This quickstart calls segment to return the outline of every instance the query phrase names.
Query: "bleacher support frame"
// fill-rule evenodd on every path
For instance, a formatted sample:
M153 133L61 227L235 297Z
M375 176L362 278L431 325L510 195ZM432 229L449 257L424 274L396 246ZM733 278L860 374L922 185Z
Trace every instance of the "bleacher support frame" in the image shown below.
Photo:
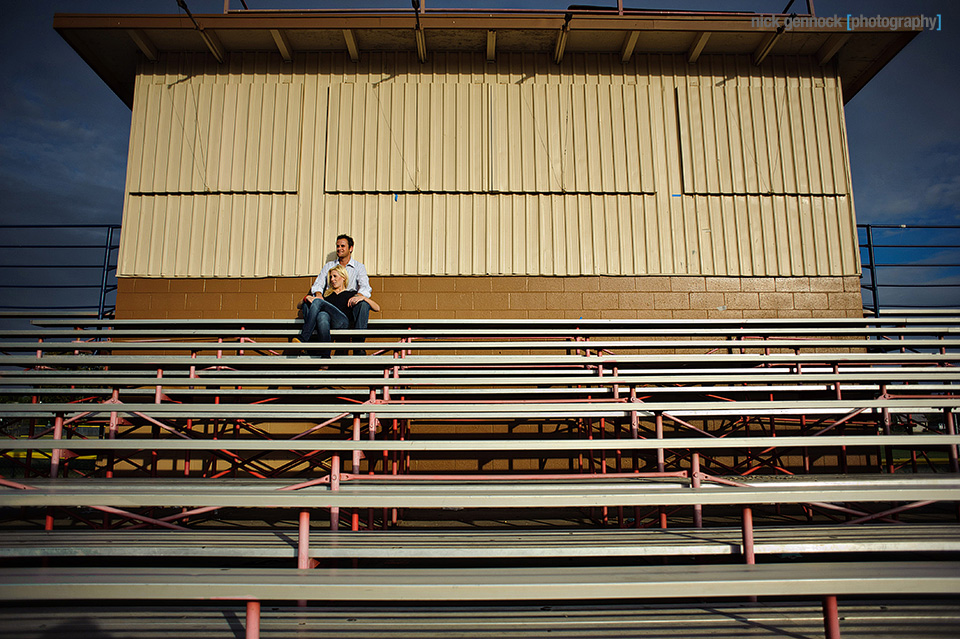
M738 563L758 566L756 537L827 527L819 541L808 541L804 553L831 553L827 534L870 522L871 538L854 536L847 547L890 557L868 567L889 580L901 555L935 552L954 559L960 486L954 413L960 408L960 315L942 313L866 319L560 321L379 321L367 331L338 331L331 344L289 342L295 320L40 320L36 329L0 333L0 418L9 440L0 450L8 469L0 479L0 509L8 529L28 530L39 522L46 531L85 526L108 538L166 528L172 537L193 529L227 530L268 516L296 539L296 571L316 571L328 534L388 535L428 523L441 528L424 549L454 547L453 557L492 558L450 526L459 513L492 513L513 519L535 539L548 540L537 513L551 512L570 533L565 542L533 543L532 557L567 556L586 563L585 572L603 547L630 566L649 551L589 536L588 531L722 531L739 535ZM826 636L839 637L836 595L827 579L803 593L823 595ZM709 567L718 546L690 542L661 555L672 565L697 557ZM915 546L895 546L889 527L930 526L942 532ZM66 542L61 537L41 537L18 557L57 557ZM369 354L320 359L314 354L359 336ZM728 591L750 574L731 569L703 597ZM388 537L374 537L353 560L374 561ZM101 550L82 555L105 583L120 574L98 565ZM267 593L281 591L258 581L255 570L248 584ZM441 573L436 588L452 587L455 572ZM520 555L498 555L507 574ZM505 532L492 527L493 548ZM250 618L257 619L258 600L250 602ZM0 545L14 540L0 528ZM744 595L768 594L757 586Z

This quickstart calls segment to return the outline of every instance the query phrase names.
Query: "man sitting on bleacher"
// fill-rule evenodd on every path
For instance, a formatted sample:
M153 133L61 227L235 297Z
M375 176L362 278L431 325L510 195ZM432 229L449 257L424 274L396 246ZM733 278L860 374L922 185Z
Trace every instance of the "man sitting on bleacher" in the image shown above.
M339 264L345 268L349 277L350 287L356 290L357 294L347 302L350 313L349 317L351 328L364 329L368 327L369 315L371 308L366 299L371 297L372 291L365 266L352 258L354 247L354 239L344 233L336 237L336 251L337 259L325 263L310 290L310 294L323 296L326 292L329 281L328 275L331 269ZM364 350L354 350L355 355L367 354ZM365 338L359 337L353 341L363 342Z

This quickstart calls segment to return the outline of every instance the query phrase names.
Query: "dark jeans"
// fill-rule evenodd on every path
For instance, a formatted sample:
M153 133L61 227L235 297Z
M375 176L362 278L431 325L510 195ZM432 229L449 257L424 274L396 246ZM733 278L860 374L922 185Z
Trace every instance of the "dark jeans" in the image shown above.
M349 309L352 313L352 327L358 329L367 329L368 325L369 315L371 309L369 305L366 301L361 301ZM366 351L358 349L354 351L354 355L365 355ZM364 342L364 337L354 337L351 341L358 342Z
M316 341L331 342L331 329L343 329L349 327L349 320L345 314L336 307L320 297L309 303L305 302L303 308L304 323L299 337L302 342L314 341L313 336L316 331L319 337ZM323 357L330 357L330 350L324 350L319 354Z

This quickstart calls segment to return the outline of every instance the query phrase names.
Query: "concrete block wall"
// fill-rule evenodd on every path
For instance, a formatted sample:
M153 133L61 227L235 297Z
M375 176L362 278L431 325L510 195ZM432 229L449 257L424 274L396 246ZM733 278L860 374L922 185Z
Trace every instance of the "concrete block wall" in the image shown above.
M450 318L479 319L598 318L603 319L861 317L862 309L859 277L755 277L649 276L526 277L522 276L464 277L429 276L397 277L371 277L374 298L383 306L382 318ZM291 318L296 316L296 304L308 290L315 277L228 279L186 279L120 278L118 287L117 317L123 319L181 318Z

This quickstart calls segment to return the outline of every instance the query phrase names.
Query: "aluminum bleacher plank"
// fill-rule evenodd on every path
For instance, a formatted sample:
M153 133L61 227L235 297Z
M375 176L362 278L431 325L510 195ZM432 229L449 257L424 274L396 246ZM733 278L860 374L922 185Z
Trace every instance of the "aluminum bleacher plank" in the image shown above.
M363 349L376 351L507 350L581 350L585 349L622 350L713 350L717 349L740 350L779 349L783 350L834 349L930 349L953 348L960 346L959 339L915 338L890 341L810 338L806 339L680 340L591 340L587 341L535 340L508 340L500 339L449 341L420 340L407 342L401 341L367 341L363 343ZM341 342L311 342L307 343L230 341L216 342L162 341L107 341L87 342L65 341L7 341L2 343L4 351L52 351L56 352L77 350L140 351L173 351L302 350L307 351L343 347Z
M552 601L598 599L732 597L756 595L775 596L860 595L868 594L905 595L960 593L960 562L858 562L677 566L607 566L600 570L593 566L465 568L443 571L432 569L298 569L108 568L0 568L0 600L19 601L54 599L62 601L83 599L144 600L224 599L307 600L335 602L388 601Z
M547 530L405 530L348 532L313 532L310 539L310 557L318 559L352 558L417 560L443 558L486 559L554 557L614 557L742 555L742 532L740 528L611 529L577 529ZM159 530L0 531L0 557L110 557L189 557L292 558L297 556L297 530L200 530L182 531ZM953 524L904 525L834 526L813 525L754 528L754 552L758 554L810 554L863 552L960 552L960 526Z
M351 606L320 607L264 606L261 615L261 638L326 637L365 639L449 639L453 637L476 639L533 639L548 636L558 639L713 639L720 637L760 639L809 638L823 636L823 616L820 606L806 602L765 601L754 604L718 601L706 605L641 603L596 605L559 604L547 606L509 605ZM0 626L17 639L98 639L117 636L126 639L197 639L238 639L238 622L246 616L243 605L226 602L219 605L178 605L96 606L63 604L57 607L20 605L0 608ZM954 639L960 622L960 604L931 596L927 602L882 601L839 601L844 639L902 639L913 636L928 639Z
M960 361L960 353L930 353L823 352L819 353L773 353L767 354L737 353L711 354L707 356L687 354L545 355L526 355L513 358L505 355L410 355L400 359L385 355L339 356L328 359L303 355L225 355L221 357L210 355L98 355L94 358L88 355L0 355L0 366L89 366L132 367L156 369L203 367L289 367L354 366L362 368L426 367L463 366L491 367L503 370L511 364L527 367L542 366L558 366L581 367L643 365L656 368L671 364L706 366L717 366L735 364L747 365L868 364L944 364ZM342 343L332 346L343 348Z
M742 486L717 486L709 483L694 489L674 481L630 479L608 480L501 480L419 481L403 478L392 481L345 481L336 491L324 483L297 490L279 490L292 482L231 480L139 479L29 480L27 489L0 488L0 507L87 506L137 507L146 506L166 507L209 506L249 508L326 508L333 507L382 508L551 508L556 507L694 505L721 505L861 502L960 501L960 477L919 475L909 479L856 479L842 482L765 480Z

